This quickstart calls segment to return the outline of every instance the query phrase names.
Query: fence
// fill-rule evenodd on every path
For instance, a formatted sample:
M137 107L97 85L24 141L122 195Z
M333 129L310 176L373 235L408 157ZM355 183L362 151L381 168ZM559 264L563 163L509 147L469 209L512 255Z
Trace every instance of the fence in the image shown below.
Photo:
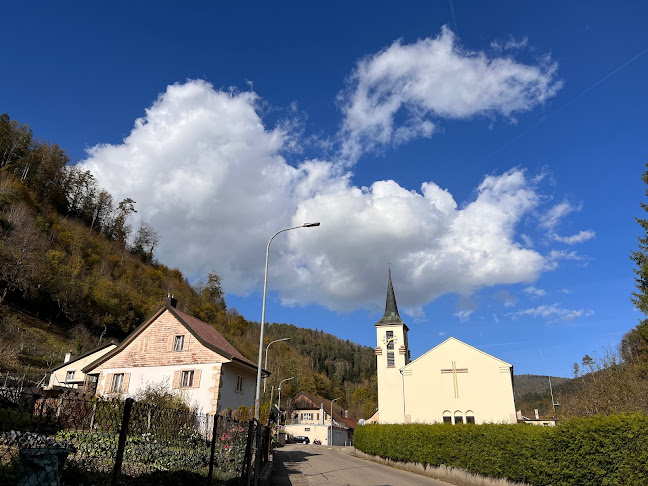
M186 408L172 408L126 400L107 400L36 388L0 388L0 485L34 486L59 484L72 485L165 484L218 485L250 484L268 459L270 430L254 421L243 422L224 416L198 414ZM264 439L256 455L253 441L256 434Z

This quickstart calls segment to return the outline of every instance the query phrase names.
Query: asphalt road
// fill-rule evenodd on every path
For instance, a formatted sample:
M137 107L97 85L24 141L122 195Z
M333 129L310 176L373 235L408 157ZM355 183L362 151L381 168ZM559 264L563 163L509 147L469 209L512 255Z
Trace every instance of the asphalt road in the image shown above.
M350 454L351 448L317 445L291 444L276 450L273 456L274 463L273 484L277 486L302 485L314 486L318 485L363 486L448 486L450 484L362 459Z

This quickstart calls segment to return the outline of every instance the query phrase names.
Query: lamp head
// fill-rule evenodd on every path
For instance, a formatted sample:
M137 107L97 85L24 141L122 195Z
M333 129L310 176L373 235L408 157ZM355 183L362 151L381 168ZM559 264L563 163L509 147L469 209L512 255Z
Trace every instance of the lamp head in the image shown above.
M304 222L303 227L313 227L320 226L320 222L315 222L313 223L305 223Z

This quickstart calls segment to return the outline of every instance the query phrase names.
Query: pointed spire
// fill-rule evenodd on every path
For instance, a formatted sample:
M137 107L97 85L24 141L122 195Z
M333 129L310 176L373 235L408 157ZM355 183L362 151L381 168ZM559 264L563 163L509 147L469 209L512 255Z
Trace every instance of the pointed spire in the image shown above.
M392 282L391 273L391 266L389 266L388 277L388 284L386 300L385 311L384 315L376 325L380 325L403 324L403 322L399 315L394 291Z

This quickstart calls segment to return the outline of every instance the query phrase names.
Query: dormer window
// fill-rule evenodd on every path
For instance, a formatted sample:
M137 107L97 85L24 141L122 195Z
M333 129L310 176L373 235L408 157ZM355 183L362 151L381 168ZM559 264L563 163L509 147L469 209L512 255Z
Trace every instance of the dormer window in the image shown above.
M174 339L174 345L173 350L176 351L182 351L184 348L184 335L176 335Z

